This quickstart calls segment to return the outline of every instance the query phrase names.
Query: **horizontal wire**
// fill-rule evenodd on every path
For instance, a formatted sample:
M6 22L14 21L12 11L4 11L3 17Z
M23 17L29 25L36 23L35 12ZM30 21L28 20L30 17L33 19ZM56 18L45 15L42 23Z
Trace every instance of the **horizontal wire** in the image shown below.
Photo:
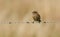
M33 22L0 22L0 24L20 24L20 23L33 23ZM40 22L40 23L57 23L57 22L46 22L46 21L42 21L42 22ZM39 23L39 22L34 22L34 23ZM59 23L59 22L58 23Z

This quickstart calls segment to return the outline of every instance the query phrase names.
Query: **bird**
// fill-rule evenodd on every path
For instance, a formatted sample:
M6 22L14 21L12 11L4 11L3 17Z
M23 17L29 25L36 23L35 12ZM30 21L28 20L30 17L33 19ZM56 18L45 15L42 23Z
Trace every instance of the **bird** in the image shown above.
M41 18L40 14L36 11L33 11L32 13L32 17L34 21L33 20L33 24L36 20L39 24L41 22Z

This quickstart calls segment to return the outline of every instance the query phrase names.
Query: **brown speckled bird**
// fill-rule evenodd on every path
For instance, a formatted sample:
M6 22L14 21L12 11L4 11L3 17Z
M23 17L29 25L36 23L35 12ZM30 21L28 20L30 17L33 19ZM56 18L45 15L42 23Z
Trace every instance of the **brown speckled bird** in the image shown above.
M41 22L41 18L38 12L36 11L34 11L32 12L33 16L33 21L34 19L33 24L34 22L35 21L36 21L40 23Z

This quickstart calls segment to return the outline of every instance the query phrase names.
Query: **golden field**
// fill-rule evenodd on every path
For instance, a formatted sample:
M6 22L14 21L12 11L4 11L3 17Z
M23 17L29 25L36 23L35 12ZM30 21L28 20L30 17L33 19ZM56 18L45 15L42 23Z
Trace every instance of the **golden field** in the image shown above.
M60 0L0 0L0 37L60 37ZM32 11L37 11L41 16L41 18L42 22L40 24L35 22L34 24L30 22L32 22L33 21L32 16ZM43 21L46 21L48 23L43 23ZM26 23L28 21L31 23ZM10 23L10 24L9 25L9 23Z

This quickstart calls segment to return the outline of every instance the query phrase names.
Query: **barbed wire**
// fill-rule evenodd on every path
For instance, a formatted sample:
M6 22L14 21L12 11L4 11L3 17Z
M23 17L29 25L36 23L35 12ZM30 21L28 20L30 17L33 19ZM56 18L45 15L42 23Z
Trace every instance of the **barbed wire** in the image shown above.
M34 23L32 22L12 22L8 21L10 22L0 22L0 24L15 24L26 23ZM39 23L60 23L60 22L51 22L53 21L49 22L47 21L43 21ZM34 22L37 23L39 22Z

